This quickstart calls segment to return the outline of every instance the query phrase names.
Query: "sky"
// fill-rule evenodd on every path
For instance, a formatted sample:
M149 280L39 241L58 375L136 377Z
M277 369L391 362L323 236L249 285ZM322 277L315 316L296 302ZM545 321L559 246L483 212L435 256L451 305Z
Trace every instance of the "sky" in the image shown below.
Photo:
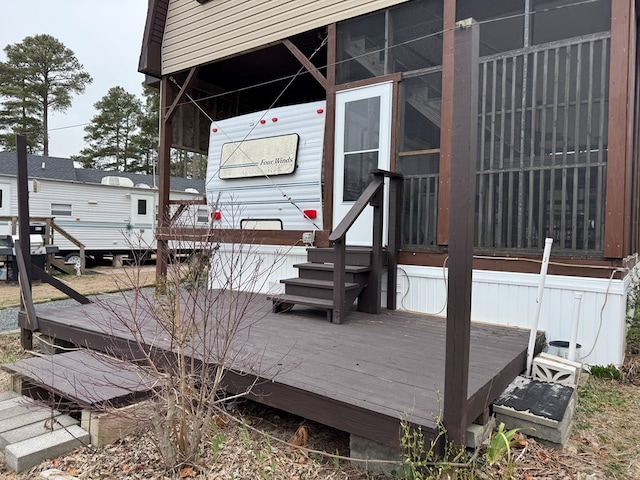
M7 61L3 49L9 44L20 43L25 37L40 34L50 34L74 52L79 61L93 78L93 82L86 87L85 93L72 97L72 106L64 112L50 113L50 156L66 158L79 153L84 146L84 127L97 112L93 105L108 93L109 88L122 86L126 91L141 97L144 77L137 69L145 23L148 0L0 0L0 14L2 18L0 30L0 61Z

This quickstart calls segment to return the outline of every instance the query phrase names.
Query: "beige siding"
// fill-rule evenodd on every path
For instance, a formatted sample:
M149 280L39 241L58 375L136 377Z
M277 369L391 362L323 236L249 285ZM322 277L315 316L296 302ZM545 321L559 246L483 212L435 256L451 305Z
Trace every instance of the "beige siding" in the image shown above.
M264 46L287 37L342 20L354 17L400 3L408 0L261 0L213 0L201 5L193 0L170 0L162 50L162 73L167 74Z

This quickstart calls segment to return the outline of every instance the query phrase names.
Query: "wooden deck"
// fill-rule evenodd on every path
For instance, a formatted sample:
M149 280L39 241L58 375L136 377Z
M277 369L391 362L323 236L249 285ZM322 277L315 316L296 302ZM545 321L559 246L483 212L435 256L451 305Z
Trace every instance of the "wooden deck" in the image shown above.
M247 327L236 335L236 346L243 352L229 368L226 389L240 391L258 378L250 396L260 402L390 446L398 446L400 418L405 418L422 428L426 438L435 433L435 417L439 415L444 388L445 346L445 322L443 318L397 311L384 311L379 316L352 311L341 326L327 322L323 313L296 307L288 313L272 314L271 303L263 295L254 299L245 317ZM471 330L468 419L471 423L525 367L529 330L473 323ZM132 337L125 324L132 321L131 309L119 301L107 307L98 304L36 309L41 333L62 340L103 351L117 350L124 355L136 355L130 344ZM136 315L150 344L169 350L168 338L147 313L149 308L141 307ZM544 336L539 334L538 346L544 341Z

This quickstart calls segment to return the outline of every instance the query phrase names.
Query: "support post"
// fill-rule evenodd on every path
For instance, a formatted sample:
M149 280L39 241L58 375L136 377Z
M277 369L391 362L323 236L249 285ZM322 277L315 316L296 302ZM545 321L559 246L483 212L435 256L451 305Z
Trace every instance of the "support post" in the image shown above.
M19 246L17 249L16 254L20 256L23 264L19 267L25 271L20 274L20 285L22 294L20 303L21 307L21 312L33 312L33 304L29 305L31 301L32 281L30 245L30 222L28 181L27 148L26 134L16 134L17 166L18 208L19 236ZM21 345L24 350L32 350L32 329L21 328ZM30 321L36 321L32 317Z
M161 119L161 125L158 161L159 189L159 197L157 225L160 231L166 232L170 222L170 207L169 203L170 183L170 153L173 136L173 128L170 115L168 115L173 98L173 89L168 77L164 76L161 82L161 99L160 103ZM157 242L156 278L159 281L166 276L168 256L169 252L167 240L158 237Z
M473 250L475 214L476 168L477 107L478 60L479 26L472 18L456 23L454 55L454 84L452 136L457 140L452 144L451 167L451 192L455 192L450 199L449 254L449 273L446 339L444 405L443 418L449 441L461 446L465 444L465 433L468 426L467 412L468 408L468 386Z
M451 216L450 207L451 184L452 152L455 137L452 129L454 89L454 52L455 32L456 0L445 0L443 15L443 48L442 84L441 119L440 148L438 203L437 228L437 245L445 245L449 244L450 220Z

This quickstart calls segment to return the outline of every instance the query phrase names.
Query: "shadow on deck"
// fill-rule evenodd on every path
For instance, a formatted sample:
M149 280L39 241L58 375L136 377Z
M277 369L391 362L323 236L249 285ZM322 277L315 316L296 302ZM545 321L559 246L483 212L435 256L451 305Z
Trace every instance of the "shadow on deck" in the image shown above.
M234 343L241 352L225 378L227 391L242 391L257 380L249 397L259 402L380 443L398 447L401 418L421 427L426 439L437 434L435 419L442 409L440 392L444 391L445 351L445 319L421 314L385 310L379 315L352 311L342 326L326 322L322 313L297 307L287 313L273 314L266 296L257 295L246 312L246 328L239 330ZM469 423L479 416L525 367L529 330L476 323L472 323L469 374ZM98 304L36 309L41 334L105 352L117 352L123 356L136 356L131 334L126 325L133 322L132 308L118 302L109 306ZM136 316L148 343L169 351L169 338L140 304ZM538 334L538 349L544 343L544 334Z

